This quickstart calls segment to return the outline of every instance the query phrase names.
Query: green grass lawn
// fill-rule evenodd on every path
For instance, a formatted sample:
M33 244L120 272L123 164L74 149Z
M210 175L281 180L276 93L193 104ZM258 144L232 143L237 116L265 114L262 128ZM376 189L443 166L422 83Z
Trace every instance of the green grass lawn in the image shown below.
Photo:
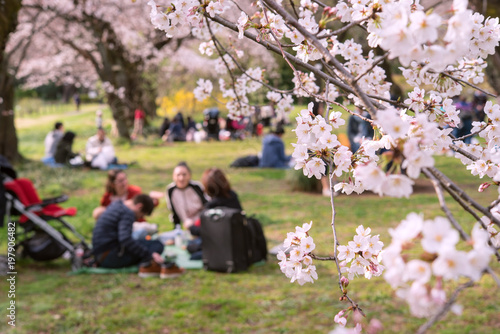
M338 301L340 296L336 280L336 270L333 262L316 262L319 278L315 283L302 286L291 284L280 271L275 258L270 257L267 264L251 268L246 272L233 275L202 271L190 271L180 278L170 280L142 279L133 274L69 276L70 264L64 259L42 264L28 259L18 259L16 292L17 322L14 333L326 333L334 328L333 316L347 304ZM233 169L228 166L236 157L259 153L260 139L249 138L244 141L166 144L152 137L132 144L123 144L115 146L119 160L139 162L127 171L130 183L141 186L144 191L157 190L161 192L170 181L173 168L182 159L192 167L194 179L199 179L206 168L216 166L226 172L247 213L257 215L264 225L269 247L279 244L294 227L313 220L314 224L311 233L317 245L316 255L332 255L331 214L329 199L317 194L292 191L286 175L292 171L257 169ZM78 133L74 149L83 153L86 140L94 131L95 106L85 106L82 111L39 116L35 119L17 119L21 153L32 161L17 167L19 176L32 179L40 193L47 197L64 193L71 197L65 205L78 207L78 214L69 220L89 241L94 223L90 215L104 190L105 172L92 170L50 169L38 162L43 155L43 139L56 120L63 120L66 129ZM429 183L421 179L418 192L409 199L382 198L369 194L335 197L337 225L341 244L351 240L358 225L369 226L387 245L390 241L386 229L396 226L411 211L423 212L427 219L443 214ZM431 333L497 333L500 326L500 294L492 279L486 276L476 286L463 292L457 301L464 306L463 316L449 315L432 329ZM425 320L411 317L407 307L381 278L367 279L357 278L349 286L350 296L360 303L368 319L377 318L384 323L383 333L413 333ZM475 199L486 205L498 196L494 188L482 193L476 193L479 181L462 168L460 162L448 157L438 157L438 166L456 177L459 184L471 192ZM166 205L163 201L149 220L165 231L172 227ZM474 221L447 197L452 211L468 229ZM6 316L8 286L5 280L0 281L0 308ZM105 126L109 129L110 110L104 109ZM284 140L290 144L294 139L289 127ZM10 327L3 320L0 324L0 333L6 332ZM1 237L2 250L5 250L5 238ZM493 267L498 273L500 265L493 263ZM293 152L289 144L286 152ZM6 235L5 227L0 233Z

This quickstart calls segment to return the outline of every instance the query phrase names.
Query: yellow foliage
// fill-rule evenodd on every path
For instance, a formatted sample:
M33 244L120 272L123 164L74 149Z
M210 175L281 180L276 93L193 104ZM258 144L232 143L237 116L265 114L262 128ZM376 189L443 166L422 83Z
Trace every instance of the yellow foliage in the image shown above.
M161 117L167 117L172 118L180 111L186 116L192 116L196 114L201 114L204 109L215 107L222 109L220 104L218 104L213 98L208 98L202 101L197 100L192 92L181 89L171 96L166 96L158 97L156 101L157 107L157 115ZM226 102L221 96L217 96L218 101Z

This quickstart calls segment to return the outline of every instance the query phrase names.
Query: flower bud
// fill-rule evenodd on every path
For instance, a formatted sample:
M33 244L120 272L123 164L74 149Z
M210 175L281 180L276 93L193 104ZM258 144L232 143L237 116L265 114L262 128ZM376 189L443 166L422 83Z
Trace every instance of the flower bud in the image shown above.
M487 182L486 183L482 183L479 187L478 192L482 192L488 188L491 184Z
M337 12L338 11L336 7L332 7L326 6L323 11L323 15L326 15L328 17L334 16Z
M345 288L349 285L349 281L348 278L347 278L343 276L342 276L340 280L341 283L344 288Z

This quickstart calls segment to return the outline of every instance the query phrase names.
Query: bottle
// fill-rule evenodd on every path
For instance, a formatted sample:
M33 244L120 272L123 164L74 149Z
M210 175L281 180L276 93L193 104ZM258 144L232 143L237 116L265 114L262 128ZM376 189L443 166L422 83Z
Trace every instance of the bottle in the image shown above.
M183 245L183 232L181 228L180 224L176 224L175 229L175 237L174 242L175 246L181 248Z

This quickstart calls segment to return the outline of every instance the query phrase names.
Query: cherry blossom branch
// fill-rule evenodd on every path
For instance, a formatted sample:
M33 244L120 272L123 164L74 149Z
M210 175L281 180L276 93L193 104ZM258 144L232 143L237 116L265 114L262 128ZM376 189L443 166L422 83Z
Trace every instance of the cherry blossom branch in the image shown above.
M236 84L236 80L233 73L230 68L229 65L225 59L224 58L221 49L220 50L221 45L218 40L213 33L208 18L206 18L206 24L210 34L215 47L228 72L231 78L233 90L235 94L239 106L241 107L241 102L238 92L237 94Z
M312 0L312 2L316 3L323 8L327 7L327 5L317 0Z
M475 201L466 193L441 172L433 167L429 167L425 169L427 169L437 178L445 190L456 199L460 198L464 201L459 203L465 209L476 217L478 216L469 208L467 204L471 205L473 207L477 210L482 213L486 216L493 222L500 227L500 221L486 208L480 205Z
M492 97L496 97L498 96L485 90L469 82L459 78L453 76L445 72L441 72L441 74L451 79L473 88L482 92L487 95L491 96ZM429 71L429 72L434 73L436 72L433 72Z
M385 60L385 58L387 58L390 52L386 52L385 54L381 56L373 62L372 66L363 73L359 74L354 80L353 82L356 83L364 76L366 75L374 69L377 65Z
M444 317L450 310L452 306L455 302L460 292L465 289L473 286L474 282L471 280L466 283L458 287L447 302L441 309L438 313L431 317L425 324L421 326L417 332L417 334L423 334L427 332L433 325Z
M473 161L475 161L479 160L479 158L467 151L454 144L451 144L449 147L453 150L463 155L469 159ZM459 139L455 139L453 140L457 140Z
M297 65L315 74L319 78L323 79L324 81L328 81L343 90L349 93L356 94L354 90L343 82L338 80L313 66L304 62L296 57L285 51L279 46L260 39L255 35L247 31L244 31L244 36L253 41L263 46L277 54L281 54L288 63L292 62ZM238 32L237 25L217 15L210 19L233 31ZM371 95L367 95L371 100L372 105L376 105L378 107L382 107L375 100L379 100L408 108L408 106L379 96ZM320 100L337 105L347 110L344 106L334 101L327 101L322 98Z
M463 229L460 224L456 220L446 204L446 203L441 185L438 179L431 173L427 170L423 170L424 175L431 180L437 195L441 208L445 213L449 220L452 224L454 228L458 231L462 239L467 242L470 241L470 237ZM494 251L496 257L499 262L500 260L500 254L496 248L492 245L490 240L489 240L488 244ZM489 266L488 268L490 273L490 270L500 288L500 282ZM472 211L474 218L482 223L481 219ZM486 230L486 226L483 224L480 225Z
M422 172L428 178L429 178L434 188L440 204L441 208L448 218L448 219L452 224L454 228L458 231L461 237L465 241L469 241L471 237L467 234L456 220L446 204L442 188L439 182L435 176L429 171L424 169Z
M232 60L238 68L242 73L243 74L251 80L257 82L270 90L283 94L289 94L293 93L293 90L281 90L274 87L261 80L255 78L249 75L247 71L240 63L220 42L216 37L212 35L213 36L212 40L216 39L219 46ZM232 71L229 69L228 67L228 71ZM215 40L214 43L215 45Z
M336 258L334 256L324 257L318 256L312 253L310 253L311 258L314 259L322 261L334 261Z
M320 40L313 35L300 24L285 10L272 0L262 0L283 17L283 19L298 30L306 39L310 41L323 56L326 59L338 70L341 75L340 76L344 81L348 82L354 92L354 94L360 98L374 120L376 117L376 110L372 102L365 92L360 88L354 80L355 79L345 67L324 47Z
M245 12L236 1L232 0L229 1L234 4L238 9L241 12L245 13L245 16L246 14L249 18L250 16L251 15L247 15L249 14Z
M294 0L289 0L289 2L296 17L298 18L299 16L296 10L295 5L293 1Z
M274 52L280 55L284 54L286 56L285 60L287 59L299 66L313 73L318 77L324 80L330 80L332 84L333 84L346 91L354 94L354 92L350 86L319 70L315 67L309 64L302 61L296 57L289 53L281 49L275 45L257 38L257 36L245 30L244 35L246 37ZM224 26L233 31L238 32L237 25L219 16L215 15L212 20Z
M300 76L298 72L291 62L288 60L282 47L282 46L277 37L272 29L270 29L270 32L279 47L283 57L287 63L293 71L298 80L299 88L306 92L309 96L314 97L318 100L322 100L322 101L338 105L342 105L340 104L335 101L330 101L325 97L315 94L304 87L301 80L300 81ZM265 11L264 14L268 22L270 21L269 20ZM327 82L329 82L329 79L327 79Z
M496 206L500 203L500 198L497 199L491 203L488 207L488 210L490 210Z
M323 35L318 38L323 39L338 35L343 33L348 30L352 27L358 25L364 21L365 20L361 20L357 21L354 21L328 34Z
M364 313L357 303L352 300L348 295L346 290L342 287L342 275L340 266L337 255L338 253L337 247L339 246L338 236L337 236L335 224L336 213L334 199L334 182L333 180L334 176L333 167L333 163L331 160L328 165L329 178L330 196L330 200L332 212L332 217L331 224L334 240L334 260L337 268L338 276L338 284L340 289L343 294L343 298L347 299L353 307L353 310L358 310L364 317Z

